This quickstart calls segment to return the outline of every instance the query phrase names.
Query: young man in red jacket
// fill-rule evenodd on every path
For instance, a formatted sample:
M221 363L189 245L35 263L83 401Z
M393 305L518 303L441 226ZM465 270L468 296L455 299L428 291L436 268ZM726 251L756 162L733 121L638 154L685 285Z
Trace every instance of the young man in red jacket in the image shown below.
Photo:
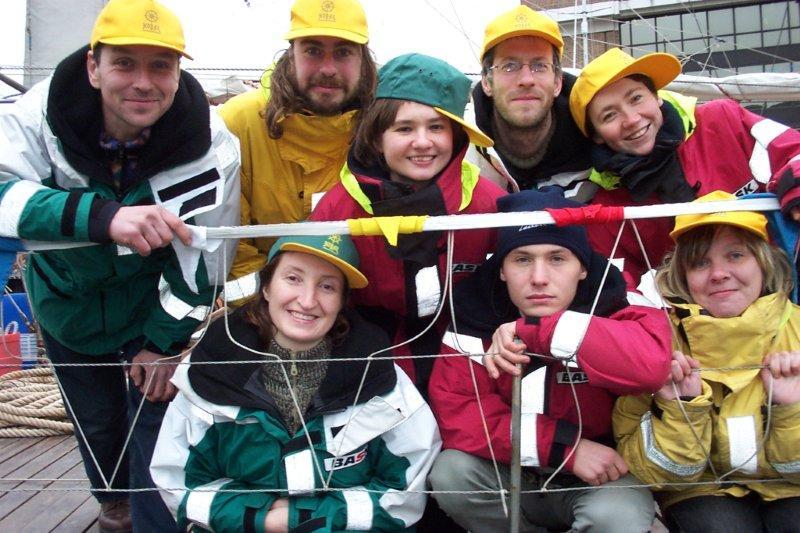
M521 441L522 491L537 490L556 469L560 471L546 487L575 490L522 494L522 529L541 527L551 529L648 531L655 511L649 490L627 486L638 483L614 448L611 423L612 408L617 395L657 390L669 371L671 342L668 321L659 309L629 305L621 272L611 266L603 282L607 259L591 250L584 227L532 225L500 229L496 253L471 277L455 288L455 322L443 340L442 353L471 353L472 357L445 357L437 360L430 382L430 401L442 432L444 452L437 459L429 478L434 491L456 491L434 495L442 508L463 527L473 532L494 531L507 526L499 489L508 488L511 453L511 389L516 363L523 363ZM553 191L524 191L498 199L498 211L530 211L579 205ZM501 480L496 476L492 458L498 463ZM589 486L605 486L597 491ZM542 354L531 358L525 353Z

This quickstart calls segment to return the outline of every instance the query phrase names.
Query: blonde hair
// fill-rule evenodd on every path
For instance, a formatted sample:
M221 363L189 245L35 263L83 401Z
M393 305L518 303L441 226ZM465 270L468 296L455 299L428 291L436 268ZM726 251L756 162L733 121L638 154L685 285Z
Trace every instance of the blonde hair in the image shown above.
M785 252L751 232L737 227L724 224L709 224L691 230L678 237L676 248L665 256L664 263L656 275L656 284L663 297L669 300L680 300L690 303L695 303L689 291L687 279L687 272L699 263L706 255L714 240L724 228L728 228L742 241L745 246L754 256L763 274L763 284L761 296L778 292L788 296L794 287L791 264Z

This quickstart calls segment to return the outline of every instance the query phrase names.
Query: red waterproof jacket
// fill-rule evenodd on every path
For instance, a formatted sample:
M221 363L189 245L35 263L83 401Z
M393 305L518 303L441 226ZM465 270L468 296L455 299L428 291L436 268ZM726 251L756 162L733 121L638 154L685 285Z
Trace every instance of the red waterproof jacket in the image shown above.
M629 305L606 317L593 316L575 311L565 311L542 319L521 318L516 321L516 334L532 353L562 356L577 351L577 366L566 367L561 361L533 357L522 382L521 456L523 466L539 467L546 471L559 466L572 449L578 436L579 412L582 418L581 437L613 447L611 416L614 402L618 395L653 392L662 386L669 370L671 342L669 324L662 310L648 307ZM429 389L430 401L442 434L444 449L455 449L491 460L476 393L477 388L495 456L499 463L510 463L511 396L512 376L504 373L496 380L491 379L482 364L480 356L472 357L440 357L435 365ZM491 339L457 335L449 330L443 340L442 353L482 353L490 347ZM565 465L567 471L571 471L575 455ZM475 384L469 366L474 370Z
M360 269L370 282L366 288L353 291L351 300L366 318L382 326L396 343L406 340L432 320L444 289L446 266L447 234L426 237L435 239L427 245L435 250L434 255L423 253L419 257L413 239L422 239L425 233L409 236L408 247L391 248L384 236L357 236L353 238L360 257ZM479 176L476 166L463 162L466 146L451 161L430 186L403 196L401 207L390 207L382 213L381 206L398 187L374 169L356 169L352 157L342 172L341 181L324 196L311 214L310 221L324 221L363 218L381 215L471 214L496 212L496 199L505 194L499 186ZM496 232L493 228L455 231L452 269L454 283L458 283L466 274L475 270L495 248ZM434 329L435 345L422 348L405 346L395 351L395 355L419 354L426 355L436 353L443 332L450 318L446 307ZM397 362L417 384L417 369L412 359L401 359ZM428 359L428 374L432 362Z
M692 131L678 148L678 157L689 185L694 187L697 198L715 190L722 190L739 196L755 192L773 191L778 193L784 211L800 203L800 156L800 132L750 112L732 100L715 100L692 109L693 101L685 98L669 99ZM674 245L668 234L674 228L674 217L637 220L636 224L653 269L660 265L664 256ZM647 269L643 254L630 225L625 229L615 256L625 258L624 271L636 281ZM626 188L621 186L613 189L600 188L591 202L609 206L624 206L662 204L655 196L643 202L635 202ZM606 256L610 255L619 227L617 223L587 226L592 247Z

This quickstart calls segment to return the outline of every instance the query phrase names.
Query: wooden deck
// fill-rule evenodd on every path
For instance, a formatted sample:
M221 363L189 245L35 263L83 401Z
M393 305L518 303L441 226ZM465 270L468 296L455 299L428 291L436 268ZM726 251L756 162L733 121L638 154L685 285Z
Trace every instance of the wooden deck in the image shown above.
M38 438L0 438L0 531L17 532L99 532L96 521L100 506L89 492L88 485L75 438L71 436ZM68 491L51 489L82 489Z
M89 492L88 483L74 436L39 438L0 438L0 532L27 532L34 533L55 531L64 533L79 532L100 533L96 521L100 506ZM666 529L657 519L653 526L652 533L667 533ZM78 490L40 490L44 488L53 489L82 489ZM62 481L46 481L55 479Z

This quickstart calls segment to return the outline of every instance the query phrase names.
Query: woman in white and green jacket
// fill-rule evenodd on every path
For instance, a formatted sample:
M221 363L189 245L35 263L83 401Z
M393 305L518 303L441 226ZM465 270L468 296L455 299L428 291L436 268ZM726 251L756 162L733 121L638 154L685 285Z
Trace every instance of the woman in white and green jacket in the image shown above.
M173 379L180 392L167 410L151 465L151 475L181 527L193 526L219 531L268 531L403 530L413 527L422 514L426 502L425 479L442 443L431 411L406 375L387 358L368 359L371 354L389 346L384 333L345 308L349 289L364 287L368 282L358 269L358 256L349 236L281 237L270 251L268 264L261 273L262 297L209 326L207 333L191 354L191 365L181 365Z

